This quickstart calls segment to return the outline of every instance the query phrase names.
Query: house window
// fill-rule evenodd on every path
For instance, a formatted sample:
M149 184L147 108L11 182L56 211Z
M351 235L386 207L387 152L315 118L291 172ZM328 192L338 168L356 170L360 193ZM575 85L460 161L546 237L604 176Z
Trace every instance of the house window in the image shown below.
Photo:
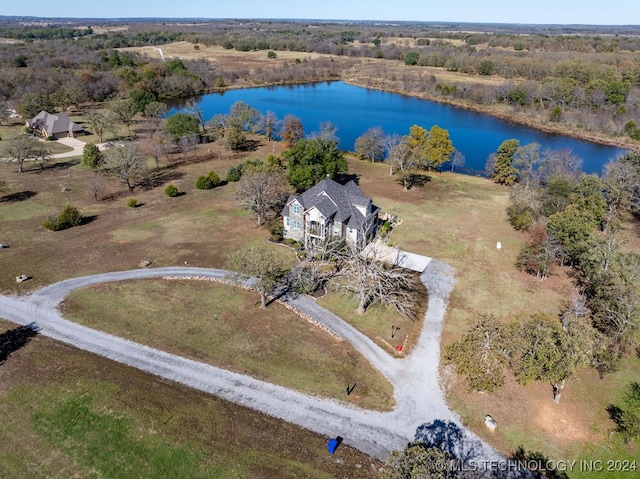
M293 222L293 227L296 229L301 229L301 225L300 221L297 221L297 220Z
M349 234L352 234L353 232L353 228L350 227L349 230Z
M293 213L295 214L299 214L301 213L301 209L299 205L297 205L297 204L293 206Z
M285 219L285 224L288 228L290 225L290 219L291 218L287 217Z

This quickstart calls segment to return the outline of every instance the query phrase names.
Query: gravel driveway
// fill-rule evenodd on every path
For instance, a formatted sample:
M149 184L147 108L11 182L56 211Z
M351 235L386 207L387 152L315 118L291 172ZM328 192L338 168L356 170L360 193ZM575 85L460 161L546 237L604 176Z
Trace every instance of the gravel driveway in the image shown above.
M445 424L437 434L449 434L452 429L459 435L451 449L460 457L477 461L494 461L503 459L501 455L464 428L459 419L448 407L439 383L438 367L441 328L449 294L454 282L452 269L443 263L432 261L421 277L430 294L422 334L414 351L403 359L394 358L361 333L330 312L320 307L311 299L302 296L287 298L296 308L312 316L350 343L387 377L394 387L396 407L392 412L377 412L360 409L333 399L315 397L151 348L65 320L56 307L69 292L77 288L104 282L168 276L177 277L207 277L223 279L228 272L222 270L179 267L131 270L70 279L43 288L25 297L0 296L0 316L21 325L35 324L43 335L153 374L223 398L282 419L329 437L342 436L346 443L383 461L393 449L400 449L425 431L424 425ZM433 434L433 428L426 427Z

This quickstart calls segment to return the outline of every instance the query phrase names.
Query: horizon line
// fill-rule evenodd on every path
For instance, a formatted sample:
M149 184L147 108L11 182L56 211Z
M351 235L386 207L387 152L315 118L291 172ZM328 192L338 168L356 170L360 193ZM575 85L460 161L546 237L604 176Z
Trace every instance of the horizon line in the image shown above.
M640 28L640 24L608 24L586 23L541 23L531 22L527 23L519 22L464 21L452 20L396 20L374 19L350 19L346 18L342 19L318 18L277 18L255 17L250 18L234 17L120 17L86 17L64 16L44 16L22 15L0 15L0 19L27 19L50 20L86 20L109 21L143 20L154 21L218 21L222 20L245 21L282 21L299 22L303 21L316 22L335 22L342 23L347 22L370 23L395 23L418 24L455 24L478 25L506 25L529 26L574 27L633 27Z

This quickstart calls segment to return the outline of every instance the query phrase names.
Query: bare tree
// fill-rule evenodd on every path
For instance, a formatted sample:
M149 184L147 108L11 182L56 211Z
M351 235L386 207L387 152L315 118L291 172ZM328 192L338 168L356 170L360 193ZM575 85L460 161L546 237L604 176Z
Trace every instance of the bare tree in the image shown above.
M121 145L108 149L105 153L105 159L103 167L103 171L108 174L116 177L126 184L126 185L131 192L145 177L147 173L146 164L146 160L140 155L136 145L130 143Z
M385 146L385 138L384 133L381 127L373 127L368 130L361 136L356 139L355 148L356 153L362 158L374 162L382 160L384 156Z
M195 156L196 152L196 148L199 141L199 137L196 133L191 133L181 137L179 140L179 145L181 149L183 154L185 157L190 152Z
M640 187L640 176L637 169L631 163L619 161L610 162L605 165L605 170L603 178L606 192L605 197L607 201L607 220L610 221L618 219L621 212L627 210L630 206L634 196Z
M7 141L2 152L2 156L8 157L17 162L18 166L18 172L23 174L23 164L25 160L32 159L37 161L46 162L50 157L50 152L44 143L32 137L26 136L20 136Z
M259 291L261 300L261 307L266 309L266 301L267 295L273 291L277 285L279 280L285 275L285 271L278 256L273 250L263 246L253 246L240 250L231 255L226 267L234 272L229 275L233 281L238 283L242 282L251 281L251 286Z
M103 142L104 135L104 131L108 128L109 120L104 114L96 110L91 110L86 114L87 121L90 126L98 137L99 138L99 142Z
M0 125L1 125L9 119L10 113L9 109L10 107L7 101L0 101Z
M270 167L266 165L245 165L241 178L238 182L234 193L234 197L242 206L256 214L257 218L257 224L261 225L265 219L279 213L285 202L293 190L288 182L286 174L282 169Z
M540 145L534 142L518 147L513 158L513 164L519 171L520 184L526 189L534 188L538 188L540 184L542 170L541 165L542 159L540 153Z
M126 125L129 137L131 134L130 126L133 122L133 118L137 112L134 103L129 99L113 100L109 105L109 109L110 111L118 122Z
M338 287L344 289L355 297L358 303L357 312L362 315L369 307L378 304L393 307L397 312L411 319L417 319L421 306L426 298L426 291L413 271L403 267L397 258L383 258L382 243L378 242L371 242L366 247L356 244L351 244L339 249L335 249L332 258L335 268L331 281Z
M280 123L275 113L271 111L268 111L264 114L260 115L258 122L258 129L264 132L268 139L268 142L272 140L275 133L278 129L279 123Z
M456 167L460 168L464 166L465 162L465 157L460 151L456 149L451 159L451 172L454 172L454 168Z
M416 168L415 156L413 150L409 144L407 137L401 137L398 135L391 135L387 141L387 157L385 161L389 164L390 170L390 174L397 174L400 176L404 190L408 189L410 182L410 177Z
M280 136L286 144L288 148L291 148L296 142L304 137L303 125L300 119L292 115L286 115L283 121L282 126L280 133Z
M159 159L162 154L166 153L166 144L169 140L166 134L159 130L152 133L148 139L144 142L143 147L143 152L154 158L157 170L159 170Z
M337 128L332 122L329 121L320 123L318 131L314 131L308 135L308 139L312 140L319 139L325 141L334 141L338 142L340 140L337 136Z
M191 98L187 103L188 108L198 120L198 124L201 126L203 134L206 134L206 122L204 119L204 113L202 108Z
M101 199L102 194L104 187L104 179L101 175L94 174L87 182L86 186L89 193L94 199L98 203Z

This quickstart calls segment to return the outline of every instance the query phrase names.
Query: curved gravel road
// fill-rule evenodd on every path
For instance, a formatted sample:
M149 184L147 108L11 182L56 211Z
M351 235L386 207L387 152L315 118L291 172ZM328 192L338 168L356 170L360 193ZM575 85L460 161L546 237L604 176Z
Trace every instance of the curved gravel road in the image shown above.
M285 420L329 437L342 436L345 443L382 460L393 450L401 449L415 438L420 426L440 421L453 426L462 435L450 449L459 457L480 462L503 460L502 456L463 427L459 419L447 406L439 381L438 370L441 327L449 295L454 283L452 268L433 259L420 278L430 293L422 334L414 351L403 359L394 358L361 333L327 310L318 306L312 299L302 296L281 298L329 328L363 354L394 386L395 409L390 412L377 412L360 409L333 399L315 397L151 348L65 320L57 308L67 294L77 288L104 282L160 277L203 277L223 279L228 272L222 270L181 267L131 270L70 279L43 288L25 297L17 298L0 295L0 317L22 325L35 324L41 334L102 356Z

